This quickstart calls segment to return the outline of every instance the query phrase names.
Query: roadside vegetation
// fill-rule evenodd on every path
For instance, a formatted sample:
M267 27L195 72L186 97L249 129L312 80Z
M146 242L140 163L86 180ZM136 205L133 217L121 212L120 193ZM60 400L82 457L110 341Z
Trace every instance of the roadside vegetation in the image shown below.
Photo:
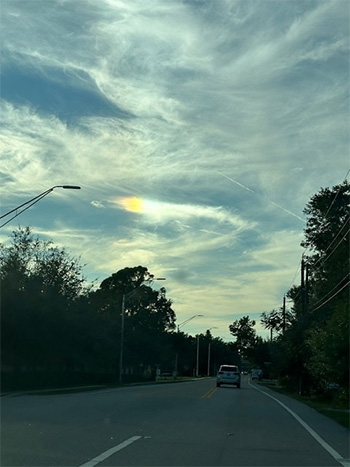
M256 346L252 346L251 354L254 360L264 371L264 377L278 380L284 391L297 397L345 425L349 426L349 269L349 213L350 187L347 181L332 188L323 189L311 198L304 211L308 218L304 232L305 236L302 245L305 249L300 268L300 285L295 285L285 294L292 307L288 309L284 306L280 309L262 313L262 323L270 332L270 341L260 342L262 359L257 359Z
M152 288L152 275L146 267L140 266L122 269L104 280L98 286L94 284L86 285L79 258L72 257L67 251L36 237L28 227L14 230L10 246L0 246L1 313L1 380L2 390L34 389L89 384L114 384L119 382L122 351L122 383L156 380L157 374L192 376L196 363L197 337L190 336L176 329L176 315L163 287L159 291ZM233 345L224 343L221 338L213 338L209 331L199 336L202 346L211 345L212 365L210 372L214 371L214 366L231 358L234 353ZM203 354L200 363L200 374L207 374L207 361Z
M89 384L116 384L121 373L124 382L153 381L160 374L173 376L193 376L196 369L196 350L198 341L202 350L198 364L198 375L215 374L222 361L238 364L242 370L261 367L265 379L275 379L286 390L301 397L321 400L337 393L337 401L345 408L349 408L349 200L350 188L347 181L331 189L327 188L314 195L304 209L307 219L302 246L306 248L301 262L300 285L294 285L286 293L286 304L280 309L261 312L261 322L270 332L270 339L265 340L256 334L254 321L246 315L228 325L233 338L231 343L213 337L209 329L204 335L192 336L181 331L177 326L172 300L166 296L166 288L152 289L152 273L144 266L127 267L114 273L99 284L86 284L80 258L72 257L66 250L36 236L29 227L19 228L13 232L10 244L0 245L1 317L1 378L2 390L32 389ZM208 366L209 348L211 358Z
M264 314L263 318L266 328L270 328L276 336L270 341L271 371L283 381L288 388L297 390L299 394L309 395L311 391L323 394L325 390L339 386L339 392L348 392L349 386L349 214L350 188L348 182L344 183L331 189L323 189L311 198L305 209L308 218L305 230L305 239L302 243L306 250L301 263L301 282L299 286L293 286L287 293L287 298L291 300L292 306L289 311L280 310Z

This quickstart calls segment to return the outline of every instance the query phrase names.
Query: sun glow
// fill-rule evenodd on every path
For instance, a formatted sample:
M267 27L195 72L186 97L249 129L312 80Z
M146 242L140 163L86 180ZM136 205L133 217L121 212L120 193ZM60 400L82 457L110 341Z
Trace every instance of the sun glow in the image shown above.
M116 199L115 202L121 207L127 211L137 213L141 213L146 214L153 215L161 213L165 209L167 209L168 205L164 204L158 202L145 199L134 196L124 197Z
M142 199L137 197L126 197L124 198L119 198L117 202L126 210L130 212L133 212L140 213L144 211L144 203Z

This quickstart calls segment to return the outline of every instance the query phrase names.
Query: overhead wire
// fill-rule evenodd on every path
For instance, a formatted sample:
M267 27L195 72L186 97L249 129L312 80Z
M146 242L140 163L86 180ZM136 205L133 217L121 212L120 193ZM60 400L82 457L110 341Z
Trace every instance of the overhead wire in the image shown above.
M318 307L314 308L311 309L314 311L315 311L319 309L331 300L341 292L346 287L350 284L350 282L349 280L346 284L333 295L320 305Z
M348 229L347 232L345 232L340 240L337 244L332 250L326 257L320 257L313 266L317 266L319 262L325 263L328 258L334 253L346 237L350 232L350 229ZM325 251L326 252L327 252L336 239L340 234L344 227L345 227L346 223L345 223L331 243L327 248Z
M348 272L342 280L338 283L327 293L320 299L316 301L316 303L310 308L314 309L314 307L318 305L321 302L339 286L343 283L350 274L350 272Z
M52 188L39 195L31 200L12 210L6 214L1 216L0 219L16 211L16 214L9 219L4 223L0 225L0 229L1 228L8 224L12 220L17 217L22 213L38 202L43 198L49 194L53 189L54 188ZM22 210L18 210L24 206L25 206Z
M326 218L333 205L341 189L341 184L340 184L337 192L332 201L332 202L329 207L325 215ZM350 169L349 169L342 183L344 183L347 179L347 177L350 171Z
M331 253L324 258L319 258L313 266L315 266L321 261L325 262L334 252L339 246L343 240L343 238L350 232L350 228L344 235L342 239L338 243ZM349 220L349 215L341 228L331 242L327 247L324 252L325 254L329 250L335 241L339 236ZM341 189L340 185L333 199L326 212L325 217L327 216L335 202L336 199ZM301 296L300 289L294 299L294 303L297 304L301 301ZM290 290L295 278L300 270L301 270L301 266L299 265L296 271L290 284L289 289ZM344 178L343 183L346 181L348 176L350 172L350 168L346 174ZM305 253L310 247L305 247L302 254L302 258L304 257ZM332 292L329 292L324 298ZM332 296L326 303L331 299L334 297ZM336 293L334 296L338 295ZM322 304L320 307L324 305ZM341 289L338 293L342 290Z

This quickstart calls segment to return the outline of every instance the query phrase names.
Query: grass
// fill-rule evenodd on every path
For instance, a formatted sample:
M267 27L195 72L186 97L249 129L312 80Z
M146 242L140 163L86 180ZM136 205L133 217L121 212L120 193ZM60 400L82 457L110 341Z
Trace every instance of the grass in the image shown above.
M350 430L350 422L349 401L345 399L335 397L333 401L328 399L323 396L315 395L305 396L301 396L295 393L290 392L286 388L279 386L269 386L269 388L277 392L281 393L297 400L311 407L316 410L320 413L332 419L341 425Z
M1 395L11 394L14 396L19 396L24 394L29 395L38 395L42 396L49 395L56 395L71 394L83 392L97 391L100 390L118 388L122 387L155 384L175 383L182 382L192 381L198 378L190 377L179 377L175 378L171 377L157 378L156 380L147 382L146 381L129 383L122 384L116 383L109 383L101 385L74 386L70 387L39 389L22 390L5 392Z

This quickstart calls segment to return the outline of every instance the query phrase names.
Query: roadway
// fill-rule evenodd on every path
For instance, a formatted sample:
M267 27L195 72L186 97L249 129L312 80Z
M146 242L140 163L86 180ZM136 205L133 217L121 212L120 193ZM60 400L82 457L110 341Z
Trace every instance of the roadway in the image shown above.
M349 466L349 431L310 408L294 400L253 383L244 376L241 389L229 386L216 388L214 379L202 379L189 382L146 385L71 394L49 395L26 395L2 397L1 412L1 467L50 467L163 466L203 466L316 467Z

